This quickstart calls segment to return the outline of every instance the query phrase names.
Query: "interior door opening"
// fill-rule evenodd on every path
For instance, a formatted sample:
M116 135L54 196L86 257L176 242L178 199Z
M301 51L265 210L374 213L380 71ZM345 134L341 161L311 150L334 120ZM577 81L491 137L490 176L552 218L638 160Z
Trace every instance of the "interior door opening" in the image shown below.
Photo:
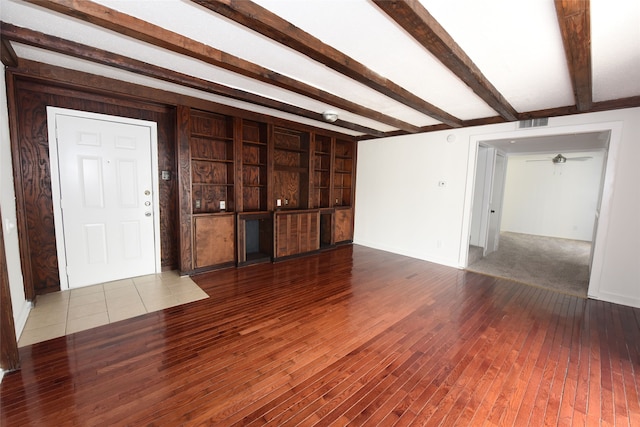
M592 264L594 259L594 248L603 196L610 131L600 131L590 133L559 135L503 140L483 141L478 148L467 268L477 271L474 267L485 262L482 257L474 254L474 244L482 245L482 239L477 238L478 230L487 230L490 245L490 216L483 214L489 189L488 171L490 164L486 159L492 149L507 152L510 160L519 159L521 165L518 173L506 174L506 186L510 195L505 193L505 199L509 198L510 207L514 203L513 194L520 198L516 203L527 213L514 221L513 210L501 203L500 208L507 217L498 227L498 233L516 233L522 236L509 235L509 239L522 237L537 241L547 237L553 246L567 245L556 258L545 261L544 253L540 257L540 264L522 268L534 271L547 272L552 276L556 270L558 278L548 280L561 280L564 251L579 251L579 263L586 267L582 273L586 285L580 290L581 296L587 296ZM506 266L506 260L500 268L496 267L489 274L526 282L515 267L512 278ZM517 261L509 260L513 264L525 264L528 257L522 257ZM589 246L585 252L579 242L586 242ZM584 193L591 191L586 204ZM567 159L558 161L559 152ZM551 253L551 247L547 246L545 250ZM576 244L571 247L572 239Z

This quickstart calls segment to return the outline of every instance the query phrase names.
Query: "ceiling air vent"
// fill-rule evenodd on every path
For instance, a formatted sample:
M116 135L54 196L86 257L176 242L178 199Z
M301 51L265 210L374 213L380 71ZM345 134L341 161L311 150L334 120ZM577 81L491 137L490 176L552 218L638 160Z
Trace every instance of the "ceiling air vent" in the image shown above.
M519 123L519 128L527 128L538 127L547 126L548 124L548 118L540 118L536 119L532 119L522 120Z

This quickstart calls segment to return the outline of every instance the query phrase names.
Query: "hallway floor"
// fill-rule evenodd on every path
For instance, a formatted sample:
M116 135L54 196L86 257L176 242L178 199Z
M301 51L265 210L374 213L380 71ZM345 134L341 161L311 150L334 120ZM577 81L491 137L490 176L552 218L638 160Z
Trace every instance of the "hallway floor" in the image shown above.
M31 311L18 343L20 347L126 319L152 312L206 298L209 296L188 277L181 277L174 270L157 274L143 276L47 294L38 296L34 307Z
M591 242L523 234L503 231L500 235L500 242L498 250L470 264L467 270L496 277L504 278L531 285L553 290L570 295L586 298L589 284L589 267Z

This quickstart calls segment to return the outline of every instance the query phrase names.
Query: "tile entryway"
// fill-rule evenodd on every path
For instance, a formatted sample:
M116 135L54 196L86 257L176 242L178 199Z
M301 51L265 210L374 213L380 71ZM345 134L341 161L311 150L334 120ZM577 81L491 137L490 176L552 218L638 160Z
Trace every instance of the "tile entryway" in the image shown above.
M31 311L18 343L20 347L107 324L148 313L206 298L209 296L188 277L181 277L174 271L143 276L43 295L37 297L36 304Z

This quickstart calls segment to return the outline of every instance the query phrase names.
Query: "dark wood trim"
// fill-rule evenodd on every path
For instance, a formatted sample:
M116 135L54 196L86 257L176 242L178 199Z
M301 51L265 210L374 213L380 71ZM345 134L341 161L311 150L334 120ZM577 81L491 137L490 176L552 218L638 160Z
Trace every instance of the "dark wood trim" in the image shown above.
M569 106L519 113L519 120L523 120L539 118L546 118L557 117L594 112L612 111L613 110L640 107L640 96L630 97L592 103L590 110L585 112L578 110L576 106ZM463 122L465 127L504 123L506 121L501 117L497 116L493 117L469 120ZM421 133L425 133L450 129L447 125L440 124L421 128ZM402 131L386 132L384 137L400 136L408 134ZM376 138L367 135L356 138L358 141L362 141L376 139Z
M9 42L3 36L0 40L0 61L6 66L18 66L18 59L17 55L15 51ZM5 24L0 24L1 25Z
M620 109L629 108L640 107L640 96L633 96L635 97L621 98L619 99L595 102L592 105L591 111L604 111Z
M12 74L21 78L45 82L60 88L61 94L66 89L81 89L93 93L97 99L116 99L120 102L130 102L147 103L148 107L162 112L168 106L188 105L194 108L206 111L215 111L219 113L266 123L272 123L294 129L305 130L313 129L328 135L334 135L342 137L352 137L343 133L299 123L259 113L249 111L197 98L139 85L123 81L28 60L21 59L18 67L7 68Z
M13 371L19 369L20 365L20 359L17 344L17 338L16 338L11 295L7 267L3 230L3 222L1 212L0 215L0 369L7 371Z
M354 59L346 55L259 5L250 1L191 0L212 11L222 15L259 33L293 49L385 95L424 114L436 119L453 127L461 127L461 120L419 97L392 81L380 75Z
M318 121L324 121L322 114L248 92L160 67L131 58L60 38L10 24L1 23L1 35L3 39L14 41L93 62L168 82L210 93L223 96L257 105L275 109L281 111ZM375 136L383 136L383 132L343 120L332 123L337 126Z
M410 1L373 0L375 4L411 35L417 41L430 52L444 65L471 88L474 92L507 121L517 121L518 114L503 96L488 80L463 50L419 1Z
M590 0L555 0L556 11L573 89L574 97L578 111L583 112L590 111L592 106L592 83L591 50L590 5Z
M177 134L176 155L178 162L178 208L179 228L178 232L179 248L179 269L181 273L188 273L192 271L194 267L193 259L192 216L191 172L190 139L189 128L190 112L190 108L186 106L177 106L177 121L176 130Z
M70 0L24 0L30 3L79 19L170 51L189 56L202 61L262 82L274 85L365 117L414 133L418 129L410 124L365 107L317 88L227 53L205 44L115 10L93 2L81 2Z

